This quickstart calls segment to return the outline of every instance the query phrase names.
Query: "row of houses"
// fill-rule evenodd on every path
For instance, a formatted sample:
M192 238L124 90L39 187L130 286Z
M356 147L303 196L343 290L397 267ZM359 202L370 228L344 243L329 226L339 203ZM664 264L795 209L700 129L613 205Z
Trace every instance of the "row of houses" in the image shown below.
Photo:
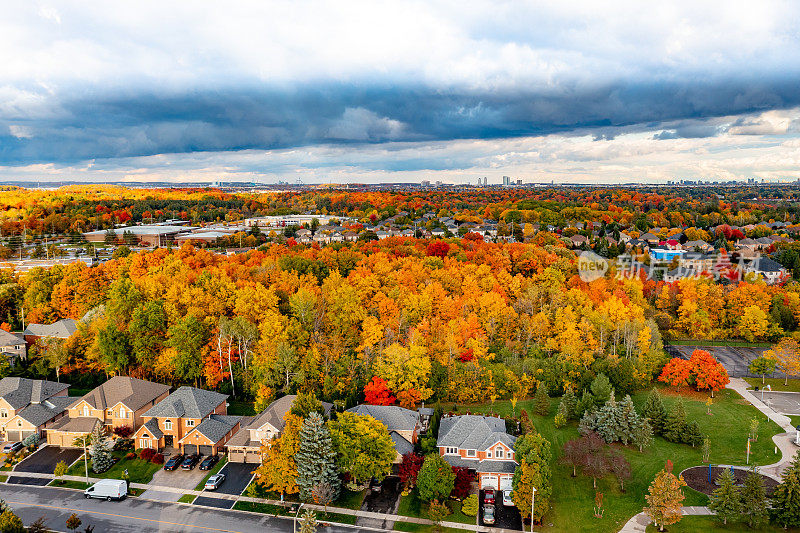
M76 440L91 433L101 424L110 431L125 426L131 429L135 447L189 454L215 455L225 453L232 462L260 464L261 447L283 432L286 417L296 397L292 395L281 397L256 416L236 416L227 414L227 395L187 386L170 391L170 386L125 376L115 376L81 397L68 396L68 385L49 381L10 377L0 379L0 440L17 442L35 434L45 439L49 446L76 447ZM440 421L437 446L444 459L453 466L466 467L477 474L482 488L509 489L516 464L513 446L516 438L506 432L505 421L499 418L473 415L445 416ZM396 452L395 463L399 463L404 454L413 452L420 435L429 430L434 410L425 407L415 410L394 406L358 405L348 411L375 419L386 425ZM324 413L329 417L332 405L323 402Z

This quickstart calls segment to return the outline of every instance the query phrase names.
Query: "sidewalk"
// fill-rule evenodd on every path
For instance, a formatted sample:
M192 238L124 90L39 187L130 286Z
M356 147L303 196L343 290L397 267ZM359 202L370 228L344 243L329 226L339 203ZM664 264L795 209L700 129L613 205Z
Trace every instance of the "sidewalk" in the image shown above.
M645 532L647 527L651 522L650 518L643 512L632 517L620 530L620 533L641 533ZM682 508L683 516L695 516L710 515L714 514L707 507L697 506L686 506Z
M133 488L192 495L215 499L240 501L273 505L277 506L290 507L296 503L211 492L182 489L165 486L159 486L137 483L129 484ZM353 515L357 517L377 521L406 522L424 525L432 525L432 521L426 519L393 514L377 513L353 509L328 506L326 511L344 515ZM442 527L479 532L501 532L505 530L475 525L442 521ZM53 474L8 471L1 474L10 477L21 477L43 479L55 479ZM87 481L84 476L61 476L62 480L83 482ZM324 513L325 508L319 505L304 503L304 508ZM94 483L101 479L89 477L89 482Z

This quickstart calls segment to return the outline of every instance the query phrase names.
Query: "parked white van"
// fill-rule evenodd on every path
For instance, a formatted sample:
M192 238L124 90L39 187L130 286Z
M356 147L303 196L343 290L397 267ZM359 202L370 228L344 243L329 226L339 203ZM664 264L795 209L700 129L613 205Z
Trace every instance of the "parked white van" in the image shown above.
M125 480L108 479L104 479L99 481L84 491L85 498L94 498L105 499L109 501L114 500L122 500L127 494L127 484Z

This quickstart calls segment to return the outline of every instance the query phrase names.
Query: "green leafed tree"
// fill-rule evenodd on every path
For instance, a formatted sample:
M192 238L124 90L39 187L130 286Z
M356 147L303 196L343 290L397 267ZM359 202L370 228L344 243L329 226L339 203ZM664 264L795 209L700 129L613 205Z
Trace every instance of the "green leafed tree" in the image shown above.
M328 423L337 457L337 465L342 472L349 473L356 483L366 483L373 477L379 480L390 474L393 462L396 456L393 442L390 437L386 425L367 415L361 415L349 412L345 412L338 415L336 419Z
M717 480L718 488L714 490L710 498L709 509L713 511L718 519L722 520L723 524L727 525L728 521L734 521L738 519L740 515L741 503L741 496L739 490L734 483L734 477L730 469L724 468Z
M132 352L138 366L149 372L153 370L158 356L165 344L167 328L167 317L161 300L154 300L139 306L134 310L128 329Z
M101 361L105 364L107 370L119 374L126 374L130 359L131 352L128 334L113 323L109 323L97 333L97 346Z
M312 412L304 422L299 435L300 441L299 449L295 457L295 462L297 466L297 484L300 489L300 497L308 501L312 499L314 488L326 483L336 492L331 499L338 497L340 482L335 463L336 458L330 433L322 416L316 412Z
M540 521L549 508L552 494L552 473L550 464L552 457L550 442L537 432L530 432L518 438L514 446L519 465L516 469L512 481L512 498L523 517L530 517L530 504L532 497L532 489L536 487L535 507L533 517L534 521Z
M208 341L208 331L205 325L192 315L188 315L170 327L168 331L168 339L167 343L175 352L172 361L176 377L185 382L197 382L202 372L203 350Z
M756 374L760 374L762 377L762 386L765 381L765 374L774 372L776 367L776 361L762 356L753 360L750 364L748 369L751 373Z
M433 453L426 457L420 470L417 477L417 487L421 500L429 502L433 500L445 501L449 496L453 489L456 476L450 464L445 461L439 454Z

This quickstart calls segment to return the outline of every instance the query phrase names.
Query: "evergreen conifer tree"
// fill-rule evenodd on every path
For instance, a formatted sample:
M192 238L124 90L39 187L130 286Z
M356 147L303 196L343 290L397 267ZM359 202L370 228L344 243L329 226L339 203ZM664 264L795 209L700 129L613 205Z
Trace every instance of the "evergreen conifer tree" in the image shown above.
M542 381L538 385L535 395L534 403L535 407L534 408L537 415L544 416L548 416L550 409L550 399L546 387Z
M659 435L664 433L667 417L667 412L660 395L657 389L653 388L646 401L642 414L648 421L654 433Z
M608 400L598 412L596 422L596 431L603 439L607 443L615 442L618 438L617 413L617 404L612 390L611 394Z
M697 446L702 444L704 438L699 424L696 420L690 422L686 425L683 442L689 444L693 447Z
M621 442L626 445L633 440L635 429L639 423L640 417L636 411L630 395L626 395L618 405L617 409L618 423L618 437Z
M687 427L685 408L682 398L679 397L674 406L666 422L663 435L666 440L673 442L684 442Z
M742 516L747 520L748 526L754 529L759 529L766 523L768 516L768 508L764 483L761 476L755 472L754 467L748 474L741 490L742 508L741 510Z
M633 430L632 442L638 447L640 452L643 452L643 449L651 445L653 438L653 431L648 421L640 416Z
M591 384L590 389L595 401L595 405L599 407L605 404L611 396L613 388L607 376L600 372L594 379Z
M300 489L300 497L307 501L312 499L312 493L315 488L323 484L329 484L332 489L332 500L337 499L340 488L340 480L335 464L336 457L330 433L322 416L316 412L312 412L304 422L299 434L300 445L294 460L297 466L297 484Z
M796 454L790 465L782 474L782 482L775 490L772 497L772 516L777 523L785 528L793 527L800 527L800 454Z
M110 452L110 446L106 432L102 424L98 424L93 431L92 436L92 447L91 451L92 461L92 470L96 473L102 473L110 469L114 462Z
M589 411L595 407L595 401L593 395L588 391L584 391L581 399L578 403L575 410L574 414L574 418L579 420L582 419L586 412Z
M565 405L567 419L574 419L579 417L575 415L578 402L571 385L568 385L566 389L565 393L562 399L561 403Z
M725 468L718 479L719 487L714 490L710 498L709 509L715 513L718 519L722 520L724 525L727 525L728 520L736 520L740 516L741 506L741 496L739 490L734 484L734 478L729 468Z

